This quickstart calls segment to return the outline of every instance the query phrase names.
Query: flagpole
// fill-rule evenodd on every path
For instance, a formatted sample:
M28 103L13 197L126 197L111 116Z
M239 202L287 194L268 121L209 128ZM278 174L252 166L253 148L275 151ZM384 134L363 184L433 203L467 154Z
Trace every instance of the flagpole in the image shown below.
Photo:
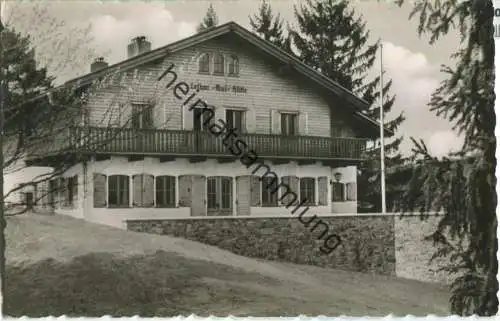
M381 211L384 215L386 212L386 197L385 174L385 153L384 146L385 148L384 141L384 121L383 98L383 46L381 41L380 46L380 126L379 124L380 130L380 155L381 173L380 177L381 181L381 204L382 208Z

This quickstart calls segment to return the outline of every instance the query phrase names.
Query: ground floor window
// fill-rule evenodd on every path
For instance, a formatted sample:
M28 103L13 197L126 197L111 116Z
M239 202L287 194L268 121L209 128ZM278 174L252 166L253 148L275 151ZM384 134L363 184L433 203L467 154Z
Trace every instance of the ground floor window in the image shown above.
M332 201L335 202L340 202L344 201L344 192L345 186L343 183L337 182L333 182L332 185Z
M156 190L156 207L176 207L176 176L170 176L164 175L166 176L156 176L156 182L155 186Z
M108 205L111 207L129 207L129 176L123 175L111 175L108 179Z
M75 176L67 178L67 191L66 193L67 197L66 204L70 206L74 206L76 202L78 194L78 178L75 174Z
M225 177L220 176L216 177L207 177L207 211L226 213L232 213L232 196L233 184L232 177Z
M262 193L262 206L267 207L273 207L278 206L278 179L274 177L268 177L266 176L261 178L262 185L261 189Z
M302 204L307 205L316 205L315 196L316 198L315 183L315 178L307 177L303 177L301 178L300 179L300 199L303 200L307 200Z
M54 179L53 179L49 181L48 196L48 202L51 207L55 207L56 200L57 186L58 180Z

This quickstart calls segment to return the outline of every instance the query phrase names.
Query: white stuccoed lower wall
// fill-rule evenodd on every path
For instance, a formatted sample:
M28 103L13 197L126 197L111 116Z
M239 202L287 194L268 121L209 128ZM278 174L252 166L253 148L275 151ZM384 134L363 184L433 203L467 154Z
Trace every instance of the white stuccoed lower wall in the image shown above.
M22 195L21 191L12 192L19 184L31 182L38 178L39 180L42 174L43 175L49 174L53 171L52 168L44 167L26 167L23 159L19 160L4 170L4 176L3 174L4 184L4 196L8 196L5 199L6 204L11 203L18 203L22 201Z
M113 157L108 160L87 163L85 171L85 166L80 164L67 171L64 176L69 177L76 174L79 178L78 202L74 209L60 208L55 211L59 213L83 219L93 222L123 228L125 219L139 219L185 218L190 216L190 208L93 208L93 192L92 179L93 173L101 173L107 175L132 175L144 173L155 175L184 175L229 176L251 175L255 167L247 168L238 160L231 163L219 163L215 160L210 159L204 162L191 163L186 159L177 159L173 161L161 163L157 158L146 158L140 161L131 162L125 157ZM326 176L333 179L333 173L340 170L344 170L342 181L348 182L356 179L356 167L336 169L332 172L331 168L320 163L309 165L302 165L292 162L292 163L276 165L268 163L269 167L280 177L287 175L295 175L299 177L313 177ZM274 208L258 207L251 207L252 216L290 216L290 210L283 207ZM326 215L332 212L332 203L326 206L311 207L308 213L313 214ZM328 194L330 199L332 185L328 185ZM233 183L233 194L236 195L236 184ZM261 169L255 174L262 175L265 171ZM345 213L350 211L338 209L339 213ZM85 192L84 179L88 182ZM346 204L346 209L351 209L350 204ZM130 189L130 199L132 199L132 189ZM236 202L233 206L236 215ZM340 205L334 203L333 208ZM351 212L356 212L355 206ZM84 210L84 201L86 205Z

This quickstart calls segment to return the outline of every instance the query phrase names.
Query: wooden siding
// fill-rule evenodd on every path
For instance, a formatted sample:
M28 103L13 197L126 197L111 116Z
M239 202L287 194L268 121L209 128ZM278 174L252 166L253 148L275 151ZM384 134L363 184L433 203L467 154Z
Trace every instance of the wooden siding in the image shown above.
M182 101L175 98L171 86L167 91L165 87L172 79L172 75L166 75L158 84L157 77L173 63L177 74L176 82L183 81L189 84L238 86L245 87L247 92L241 93L200 90L191 103L199 97L215 107L216 117L224 117L226 108L238 107L246 110L246 126L249 133L269 134L271 130L270 109L299 112L301 116L301 135L308 135L330 137L332 133L330 119L336 119L335 109L342 106L334 106L333 111L315 89L311 88L305 80L292 80L277 73L278 67L266 61L264 56L258 53L248 45L230 45L229 39L221 38L179 52L167 57L162 61L126 73L109 77L107 82L114 85L103 86L89 97L90 117L90 126L106 126L116 124L124 125L130 116L130 103L154 103L154 124L156 128L179 130L184 129L190 113L182 110ZM239 59L239 76L221 76L198 74L197 58L204 52L214 53L235 54ZM308 124L302 124L305 119ZM191 90L186 96L190 96Z

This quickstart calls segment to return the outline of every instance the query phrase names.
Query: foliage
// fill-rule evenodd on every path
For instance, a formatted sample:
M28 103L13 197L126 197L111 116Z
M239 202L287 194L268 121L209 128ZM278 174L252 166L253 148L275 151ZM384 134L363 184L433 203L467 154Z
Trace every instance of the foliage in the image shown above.
M456 277L452 285L451 307L453 314L491 316L498 312L498 283L496 278L498 266L496 254L498 248L496 208L497 203L495 170L496 166L495 151L496 147L495 124L493 10L492 1L468 0L464 1L444 0L424 0L415 4L410 17L419 16L418 34L429 33L431 44L456 27L461 37L461 48L452 56L456 61L455 68L443 66L442 70L448 77L433 94L429 106L436 114L449 120L457 132L465 137L461 151L440 159L432 156L423 142L414 140L415 147L412 159L416 164L405 199L409 210L419 208L422 212L443 209L445 213L437 229L431 237L440 248L435 257L449 257L451 261L446 270Z
M283 29L283 19L281 18L279 13L275 15L272 13L272 9L269 3L265 0L263 0L258 12L249 17L250 24L254 32L260 36L265 40L286 51L292 54L291 44L291 40L289 36L285 36Z
M49 106L47 100L40 103L25 103L25 101L35 98L52 87L53 78L47 76L47 70L44 68L38 68L35 59L35 53L34 49L30 48L30 40L28 36L24 36L12 29L7 27L2 31L1 35L2 47L2 63L7 68L2 68L3 74L2 80L7 89L4 93L3 101L8 107L4 109L5 116L5 133L8 138L16 134L22 139L34 129L38 124L43 123L43 118L47 113Z
M363 112L373 119L380 119L380 76L369 81L368 73L374 66L380 42L369 43L370 35L362 16L357 17L355 11L350 9L348 0L307 0L306 4L295 8L295 14L298 24L298 30L292 31L293 44L297 47L301 59L307 64L313 67L359 96L369 103L369 107ZM358 199L369 202L376 206L376 210L380 210L380 162L380 143L377 148L370 149L368 157L369 161L361 168L362 175L358 178L360 189L358 193ZM402 137L384 141L385 161L387 167L402 163L402 157L398 150ZM393 80L385 81L383 88L384 103L383 108L385 114L391 111L396 97L389 94ZM394 133L405 119L402 113L390 121L384 120L384 126ZM388 191L392 188L389 184Z
M218 25L218 18L216 13L212 5L213 4L210 4L206 14L202 21L197 28L197 31L200 32Z

